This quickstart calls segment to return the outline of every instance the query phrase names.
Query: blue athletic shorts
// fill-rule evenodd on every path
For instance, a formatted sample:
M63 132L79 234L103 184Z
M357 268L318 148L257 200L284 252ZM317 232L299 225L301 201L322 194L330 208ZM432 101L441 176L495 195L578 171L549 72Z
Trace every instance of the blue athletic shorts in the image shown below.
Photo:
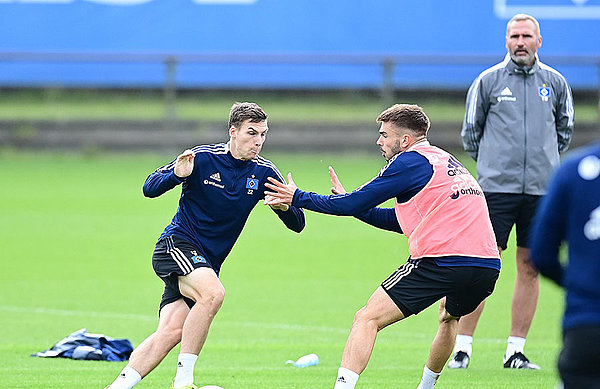
M493 292L499 273L497 269L471 266L439 266L434 262L434 258L425 258L417 260L410 259L385 280L381 285L401 311L405 317L420 312L446 296L446 310L451 316L460 317L468 314L476 309L479 304Z

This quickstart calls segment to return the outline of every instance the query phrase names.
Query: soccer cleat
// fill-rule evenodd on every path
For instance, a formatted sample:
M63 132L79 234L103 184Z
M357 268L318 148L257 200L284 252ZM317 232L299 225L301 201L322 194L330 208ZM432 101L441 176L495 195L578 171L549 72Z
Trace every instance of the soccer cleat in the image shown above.
M466 352L462 351L458 351L449 362L448 364L448 368L453 369L465 369L469 366L470 358Z
M198 389L198 387L196 385L192 384L189 384L175 388L172 384L171 389Z
M528 359L524 354L520 352L516 352L509 358L504 362L504 368L523 369L527 369L538 370L542 369L537 364L531 363Z

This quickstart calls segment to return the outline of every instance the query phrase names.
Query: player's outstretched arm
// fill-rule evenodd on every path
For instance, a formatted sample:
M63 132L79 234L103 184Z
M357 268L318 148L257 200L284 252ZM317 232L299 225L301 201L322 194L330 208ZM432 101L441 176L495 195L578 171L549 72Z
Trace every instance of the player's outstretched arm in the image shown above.
M190 150L186 150L173 161L166 165L159 168L148 176L143 186L143 195L150 198L158 197L181 183L192 173L194 165L194 153Z
M386 230L402 233L402 231L397 221L395 214L395 210L392 208L377 208L375 207L353 216L360 220L375 227ZM329 172L332 185L331 192L334 194L343 194L347 193L340 181L333 167L329 166Z

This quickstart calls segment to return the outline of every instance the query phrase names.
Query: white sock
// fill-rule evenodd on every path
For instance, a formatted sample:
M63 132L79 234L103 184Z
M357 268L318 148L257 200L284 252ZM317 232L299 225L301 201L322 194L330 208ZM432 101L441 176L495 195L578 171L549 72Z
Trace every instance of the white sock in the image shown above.
M358 379L359 375L351 370L341 367L340 366L338 373L334 389L354 389Z
M432 371L426 366L425 366L423 371L423 375L420 383L417 389L433 389L441 373L436 373Z
M519 352L523 353L526 340L526 338L519 337L509 336L507 340L507 347L505 356L504 361L505 362L514 354L518 352Z
M109 389L131 389L140 382L142 378L138 372L128 366L126 366L115 380L109 387Z
M462 335L458 334L456 338L456 341L454 349L454 353L457 353L458 351L462 351L466 353L469 357L470 358L472 353L472 349L473 337L471 336L466 335Z
M178 357L177 371L175 379L173 385L175 388L194 383L194 369L195 365L198 355L192 354L180 353Z

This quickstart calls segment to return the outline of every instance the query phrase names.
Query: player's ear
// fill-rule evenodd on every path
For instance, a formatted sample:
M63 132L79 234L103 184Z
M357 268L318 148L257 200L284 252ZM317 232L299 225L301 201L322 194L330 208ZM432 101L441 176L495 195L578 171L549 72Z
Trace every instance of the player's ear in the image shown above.
M401 144L404 147L408 147L412 140L412 136L410 134L406 133L402 135Z
M237 128L235 126L231 126L229 130L229 133L230 137L234 138L236 133L237 133Z

